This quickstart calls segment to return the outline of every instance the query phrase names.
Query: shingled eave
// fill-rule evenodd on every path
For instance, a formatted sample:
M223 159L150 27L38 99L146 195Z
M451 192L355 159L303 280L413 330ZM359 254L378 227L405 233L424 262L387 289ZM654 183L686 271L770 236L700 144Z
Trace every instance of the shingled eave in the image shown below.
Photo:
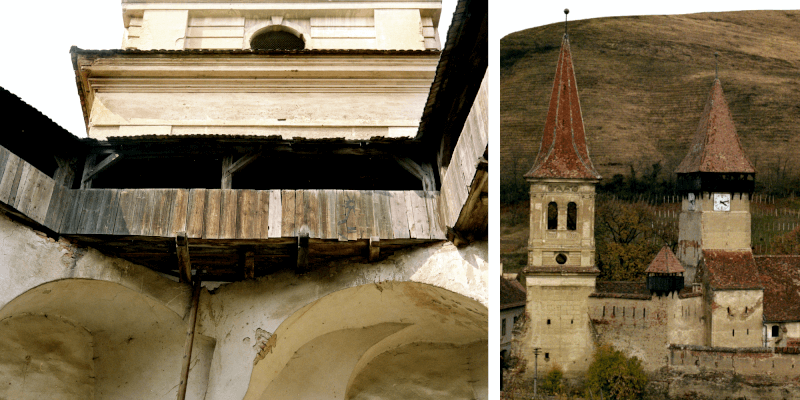
M590 159L580 105L568 37L565 33L563 39L556 70L547 117L546 116L544 131L537 158L529 172L524 175L526 179L540 179L557 178L599 180L601 177L594 167Z
M676 170L678 174L703 172L718 173L755 173L755 169L746 156L735 128L729 108L724 96L721 84L719 79L715 79L708 99L700 119L696 134L688 153Z

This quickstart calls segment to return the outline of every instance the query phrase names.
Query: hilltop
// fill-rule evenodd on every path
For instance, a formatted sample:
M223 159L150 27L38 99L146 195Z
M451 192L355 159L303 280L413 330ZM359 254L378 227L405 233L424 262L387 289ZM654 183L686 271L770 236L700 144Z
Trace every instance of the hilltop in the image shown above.
M670 174L686 153L711 87L715 72L714 52L719 52L719 76L744 148L757 170L757 181L765 182L786 175L800 175L800 48L800 10L790 11L752 11L659 16L615 17L569 22L569 35L584 120L593 162L607 183L615 173L629 175L632 167L640 174L657 161ZM563 22L509 34L501 40L501 162L503 183L518 180L530 168L539 147L563 31Z

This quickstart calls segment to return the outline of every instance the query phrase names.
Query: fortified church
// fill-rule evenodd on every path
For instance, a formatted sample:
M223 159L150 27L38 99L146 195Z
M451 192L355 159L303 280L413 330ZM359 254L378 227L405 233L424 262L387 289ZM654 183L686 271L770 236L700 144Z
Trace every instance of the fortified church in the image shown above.
M9 92L1 91L8 118L0 144L0 399L410 399L484 399L488 398L487 101L487 2L460 0L441 51L440 1L288 1L122 0L125 35L121 50L70 50L88 136L78 140Z
M778 382L795 380L800 363L800 256L754 256L751 250L750 199L754 189L755 171L741 147L719 79L715 78L690 149L676 171L682 199L677 254L665 246L649 264L646 282L597 282L594 235L595 187L601 178L590 159L582 118L568 37L565 33L562 43L542 141L534 165L525 176L530 184L530 229L528 265L524 271L527 293L527 311L531 318L528 336L522 339L522 350L528 362L528 371L533 371L534 349L540 348L539 371L559 365L567 376L578 376L588 369L595 347L605 343L640 359L648 372L668 367L689 373L704 371L734 372L745 375L769 375Z

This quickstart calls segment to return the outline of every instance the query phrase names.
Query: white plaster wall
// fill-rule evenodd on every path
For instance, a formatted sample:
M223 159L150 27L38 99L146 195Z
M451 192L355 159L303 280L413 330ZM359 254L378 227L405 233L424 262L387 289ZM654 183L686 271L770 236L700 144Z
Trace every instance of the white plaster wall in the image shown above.
M144 10L142 24L140 35L136 43L138 49L147 50L157 49L178 50L182 50L184 47L189 14L188 10Z
M297 277L293 272L278 273L252 281L244 281L223 285L216 290L213 296L203 295L198 321L200 333L218 340L212 364L206 400L241 399L246 392L256 355L260 349L259 339L262 343L274 334L283 321L305 306L327 295L349 288L389 281L424 283L445 289L478 301L485 308L488 304L488 242L478 242L460 249L448 242L396 253L387 259L373 264L333 263L328 268Z
M404 50L408 49L419 50L425 49L425 46L422 29L422 22L419 10L397 9L376 9L374 15L376 37L378 49L391 49Z

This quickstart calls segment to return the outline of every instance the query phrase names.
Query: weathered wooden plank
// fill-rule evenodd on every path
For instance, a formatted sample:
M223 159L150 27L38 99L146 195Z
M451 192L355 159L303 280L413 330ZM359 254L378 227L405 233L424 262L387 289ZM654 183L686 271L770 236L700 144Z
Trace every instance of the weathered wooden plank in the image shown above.
M406 239L411 237L411 228L413 225L413 218L409 218L408 213L408 207L406 204L405 192L401 191L391 191L386 193L390 196L391 220L391 227L393 234L393 238L404 238Z
M243 255L243 263L245 279L255 279L255 251L245 251Z
M189 195L190 191L186 189L176 189L171 213L169 229L165 236L172 237L176 237L179 232L186 232L187 228L188 211Z
M44 220L43 225L52 230L58 232L61 226L61 223L66 212L69 189L66 188L60 185L54 185L52 194L50 197L49 202L46 208L46 216Z
M387 191L374 191L373 196L374 214L376 222L378 235L381 240L390 239L394 238L392 227L392 216L390 202L390 196Z
M204 228L205 224L204 220L206 199L207 195L207 189L191 189L189 193L189 197L187 215L187 238L202 238L204 233Z
M175 200L176 192L174 189L162 189L158 191L163 195L156 202L158 210L153 220L152 231L152 236L164 237L168 237L171 230L171 223L172 219L171 214L173 210L173 204Z
M99 206L102 190L96 190L86 189L82 200L78 203L78 207L81 209L79 218L77 219L76 226L74 230L76 234L95 234L95 227L99 213Z
M236 238L236 225L238 200L239 190L227 189L221 189L220 212L220 227L219 238L224 239L231 239Z
M20 187L16 202L18 211L30 217L29 210L38 190L41 185L41 180L45 175L35 168L31 166L25 184Z
M5 173L9 158L11 154L5 147L1 146L0 147L0 180L4 174Z
M98 234L111 234L113 233L116 216L119 210L119 189L105 189L102 201L100 205L100 211L95 230Z
M357 240L359 237L359 222L363 223L364 219L361 211L359 207L360 197L360 192L355 190L344 190L343 193L344 206L349 210L349 214L347 218L346 230L347 240Z
M188 244L189 244L189 239L185 232L178 232L175 238L176 242L176 252L178 263L179 278L181 282L191 282L192 278L191 273L191 262Z
M329 233L330 229L330 224L328 218L329 215L328 210L328 190L319 190L317 194L318 210L318 217L317 238L325 239L328 238Z
M84 190L76 191L76 195L68 213L63 222L63 227L59 230L63 234L73 234L77 233L79 225L84 209L84 203L88 192Z
M132 224L132 216L135 200L135 190L129 189L121 189L118 194L118 209L114 223L113 232L116 235L128 235L132 234L131 226Z
M299 231L305 223L305 214L304 216L305 208L304 200L305 190L295 190L295 233L299 236Z
M28 178L33 167L28 163L24 161L20 161L21 168L18 168L14 183L13 183L9 197L8 204L15 208L15 209L19 210L19 199L23 196L20 196L22 192L25 188L27 184Z
M334 192L336 216L336 225L337 239L341 241L347 241L348 220L350 216L346 201L346 196L343 190L335 190Z
M308 228L310 238L320 238L319 227L320 204L319 201L319 190L305 190L303 199L304 209L303 213L304 219L304 223Z
M43 224L46 217L48 207L54 188L56 184L55 181L43 173L39 171L39 177L36 188L31 202L28 207L28 215L36 222Z
M281 237L295 237L295 190L282 190L281 193L282 209Z
M257 191L258 197L257 203L256 205L258 209L258 215L260 220L259 224L259 228L254 237L264 239L269 238L271 203L271 199L270 199L272 191L266 190Z
M282 190L270 190L269 201L268 238L275 238L282 237L282 223L283 219L282 212Z
M430 238L430 230L427 209L424 198L424 191L405 191L409 217L413 218L413 228L410 227L411 235L412 238L422 239L426 239Z
M430 239L437 239L446 240L446 232L442 212L440 206L440 192L434 191L425 192L426 203L430 224Z
M325 238L330 239L336 239L339 237L337 215L337 205L338 197L337 190L327 189L326 191L326 200L325 205L327 216L327 222L328 230Z
M10 152L4 173L0 182L0 202L10 205L9 200L17 173L20 168L21 159L11 152Z
M241 190L238 197L236 224L236 237L240 239L251 238L256 238L260 237L260 225L261 219L259 214L260 210L258 207L258 193L254 190Z
M206 201L204 221L204 230L203 239L219 239L220 235L220 217L221 189L208 189L206 195Z
M162 196L161 192L156 189L140 189L138 190L144 193L145 201L145 206L142 211L141 218L141 224L140 235L147 236L153 236L153 228L154 222L158 217L155 215L160 211L157 206Z
M374 218L373 211L373 191L369 190L365 190L360 192L359 206L361 210L361 215L364 220L359 222L359 239L370 239L373 235Z

